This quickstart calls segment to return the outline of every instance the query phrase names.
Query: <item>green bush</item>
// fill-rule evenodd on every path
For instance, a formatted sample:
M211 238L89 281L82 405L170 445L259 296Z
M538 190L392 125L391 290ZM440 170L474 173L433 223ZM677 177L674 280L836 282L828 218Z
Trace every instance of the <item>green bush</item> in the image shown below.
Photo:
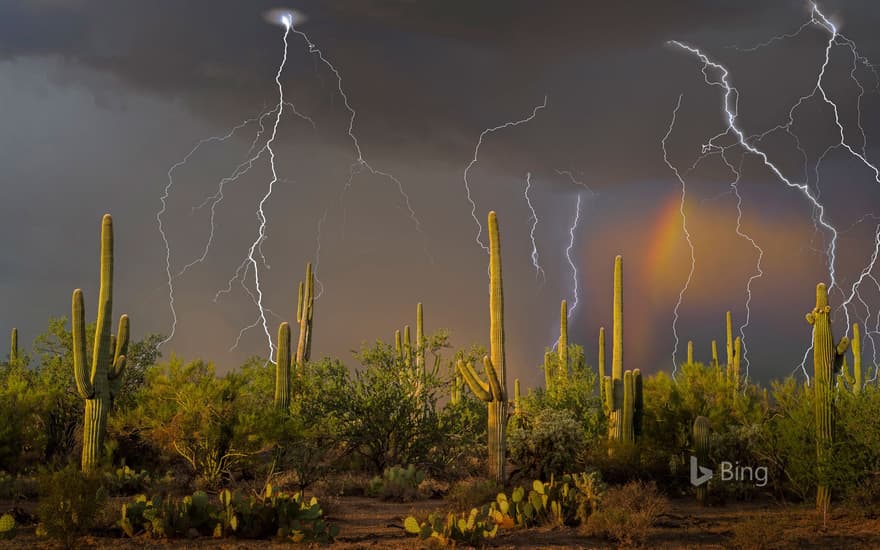
M61 542L65 548L73 548L78 538L87 533L94 523L96 515L106 499L106 493L99 476L83 474L75 467L71 465L59 471L42 473L39 478L40 499L37 512L40 521L38 532Z
M564 472L576 470L576 462L584 447L583 429L569 410L545 408L533 412L529 411L523 412L520 422L512 426L507 435L508 455L517 468L516 472L518 476L529 478L548 479L552 475L559 475Z

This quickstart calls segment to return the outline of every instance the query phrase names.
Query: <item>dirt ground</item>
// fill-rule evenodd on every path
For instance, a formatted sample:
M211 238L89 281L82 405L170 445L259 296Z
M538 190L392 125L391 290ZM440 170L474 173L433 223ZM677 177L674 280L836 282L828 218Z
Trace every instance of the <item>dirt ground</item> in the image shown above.
M715 508L700 508L691 499L672 500L670 509L646 535L639 546L654 549L726 549L730 548L761 549L815 548L820 549L880 549L880 518L863 518L850 510L835 508L823 528L823 520L811 508L799 506L786 507L773 503L737 503ZM411 514L422 517L445 506L442 500L427 500L403 504L362 497L345 497L326 502L327 520L340 527L340 534L333 548L360 549L424 548L432 545L405 534L402 527L404 517ZM621 548L619 543L585 535L576 528L501 530L496 538L488 541L487 547L503 549ZM118 538L108 531L104 536L92 536L82 539L79 546L83 548L116 549L150 548L213 549L290 548L292 545L260 541L218 540L206 538L188 540L156 541L145 538L133 539ZM33 527L25 527L12 541L0 541L0 549L42 548L49 549L58 546L36 538ZM0 512L9 509L11 502L2 502Z

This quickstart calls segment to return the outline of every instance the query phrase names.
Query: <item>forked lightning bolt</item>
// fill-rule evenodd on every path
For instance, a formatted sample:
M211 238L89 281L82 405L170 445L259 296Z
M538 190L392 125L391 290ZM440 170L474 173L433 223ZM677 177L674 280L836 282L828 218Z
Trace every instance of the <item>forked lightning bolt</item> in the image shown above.
M685 212L686 190L686 184L677 167L672 164L668 158L667 141L674 127L683 96L679 95L666 133L661 140L664 161L673 172L680 183L681 187L680 213L682 220L682 229L689 247L691 259L691 264L686 281L680 292L673 310L673 319L672 328L674 339L674 346L672 354L673 369L672 374L674 379L677 372L677 352L680 341L677 330L677 324L679 317L679 310L683 301L683 297L691 282L695 269L695 251L687 225L687 220Z
M257 211L257 216L260 223L257 237L249 248L247 259L253 268L254 284L256 295L256 304L259 310L259 319L263 327L269 347L269 360L273 361L275 347L266 317L266 312L263 305L263 295L260 280L259 265L254 255L258 250L264 262L266 257L262 256L262 245L266 237L266 230L267 220L264 210L265 205L272 195L274 184L279 181L275 163L275 152L272 145L276 137L284 106L284 90L280 80L287 59L288 45L287 38L292 26L292 15L289 14L281 19L285 29L283 37L284 46L282 59L275 77L275 81L278 89L279 97L275 119L271 135L265 144L269 154L269 162L272 174L267 191L259 203Z
M877 77L876 71L858 51L854 42L838 32L837 27L821 12L816 4L811 4L811 20L792 33L782 35L743 51L754 51L778 41L796 36L814 24L827 32L829 37L824 50L824 55L813 90L808 94L799 98L789 111L787 122L756 136L747 137L737 124L738 108L738 91L731 85L729 71L722 65L712 60L698 48L676 41L669 43L694 55L701 61L704 80L708 85L721 88L723 92L723 110L727 123L725 131L711 138L703 149L717 149L723 151L728 148L717 143L722 137L733 136L744 151L760 158L765 166L781 181L789 187L798 189L810 202L814 210L814 222L828 232L831 236L826 249L830 282L829 291L838 290L844 294L845 300L842 306L846 317L847 334L849 330L850 319L849 308L853 300L857 300L869 310L866 319L870 317L870 308L857 291L864 280L870 278L880 246L880 239L875 239L874 253L857 282L852 287L849 295L839 286L836 271L836 251L839 232L826 218L824 204L820 203L818 191L814 192L809 185L809 173L805 173L805 182L792 182L770 159L766 153L755 144L771 133L782 129L794 138L797 147L806 160L806 154L793 130L795 111L808 100L818 96L833 112L835 124L839 134L839 141L820 155L815 170L818 185L819 165L830 151L842 148L873 172L875 182L880 184L880 170L867 159L864 130L861 123L861 100L865 90L854 74L859 63L865 66ZM847 142L845 129L841 121L838 106L829 96L825 88L825 73L831 62L831 50L835 45L847 47L853 55L853 65L850 76L856 83L860 91L857 104L858 128L862 137L862 144L858 150ZM808 349L799 367L809 381L805 366ZM876 348L871 331L867 329L866 334L871 342L872 347Z
M517 126L528 122L532 120L536 117L539 110L546 108L548 99L546 95L542 104L538 105L532 109L531 114L524 118L517 120L503 123L503 124L483 130L479 136L477 143L475 147L473 157L466 167L463 174L463 180L466 192L467 199L471 206L471 215L478 228L477 234L475 240L479 246L489 253L489 248L481 239L483 228L481 223L476 215L476 204L472 197L468 174L471 169L478 161L479 151L484 139L487 135L503 129Z
M530 211L530 219L531 223L530 232L530 238L532 246L531 259L536 271L536 278L539 276L546 281L546 275L539 262L539 255L535 236L535 232L539 221L536 211L529 196L529 192L531 187L531 173L529 172L526 177L526 184L524 194L525 201Z

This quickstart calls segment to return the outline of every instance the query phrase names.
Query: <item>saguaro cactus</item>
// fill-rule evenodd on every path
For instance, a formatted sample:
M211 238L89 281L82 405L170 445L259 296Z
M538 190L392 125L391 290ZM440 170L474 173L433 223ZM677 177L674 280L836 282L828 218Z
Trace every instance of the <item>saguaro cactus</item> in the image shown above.
M622 416L621 428L622 434L621 441L634 442L633 419L635 391L634 393L633 375L631 371L627 370L624 374L623 381L623 404L621 418Z
M687 363L689 364L693 364L694 362L694 344L692 340L689 340L687 344Z
M403 350L402 345L401 334L400 330L395 330L395 350L396 356L399 360L403 361Z
M482 381L476 373L472 364L459 361L456 366L475 396L486 402L488 407L488 425L489 477L503 483L505 479L507 403L505 351L503 313L503 296L500 239L496 213L493 211L488 214L488 227L490 255L489 267L490 289L490 356L484 356L483 361L487 381Z
M634 397L633 412L632 429L635 441L639 440L642 436L644 423L643 420L644 412L643 381L640 369L633 369L633 383Z
M717 344L716 340L712 340L711 344L712 364L715 368L719 366L718 357Z
M740 381L742 349L742 342L741 337L737 336L734 341L734 348L733 363L730 372L730 378L734 388L738 389Z
M695 420L693 426L693 439L695 454L698 465L705 466L708 462L710 426L708 418L704 416L698 416ZM706 504L708 492L708 484L704 483L696 487L696 493L697 501L702 505Z
M831 455L834 427L833 392L833 378L843 359L850 342L845 336L835 346L833 337L830 316L831 309L825 284L820 282L816 289L816 304L814 309L806 315L806 320L813 327L814 391L817 451L819 480L816 504L819 511L825 513L830 505L830 491L827 480L831 464Z
M726 364L728 368L733 364L733 357L734 353L733 344L732 317L732 313L728 310L726 313L726 344L727 360Z
M863 384L863 377L861 359L861 349L860 328L858 324L852 324L853 333L853 337L851 342L852 348L854 374L853 389L853 393L857 395L861 392Z
M420 301L417 305L416 335L415 350L415 365L420 377L424 376L425 365L426 343L424 329L424 324L423 305Z
M11 333L10 339L10 343L9 364L13 364L17 361L18 357L18 335L17 328L12 328Z
M558 343L558 357L559 361L558 368L558 376L565 380L568 376L569 363L567 322L568 314L567 301L562 299L560 309L560 335Z
M300 330L296 355L296 367L301 370L310 359L312 334L314 302L314 276L311 263L307 263L306 270L305 280L300 282L299 286L297 312L297 320Z
M622 258L619 254L615 259L614 268L613 324L612 347L612 360L611 389L606 398L610 401L609 428L609 438L618 441L623 439L622 413L623 399L623 318L622 275Z
M598 351L598 370L599 384L600 402L604 408L607 398L605 390L605 347L606 343L605 334L605 328L601 326L599 330Z
M127 315L121 315L119 322L118 335L114 338L111 334L113 276L113 228L111 215L106 214L102 220L99 301L91 361L87 360L83 296L82 289L74 290L72 298L72 333L74 364L74 374L78 393L85 401L83 446L81 464L82 472L90 472L98 465L103 449L103 440L108 412L126 363L126 356L129 339L129 320ZM115 350L113 344L115 338Z
M279 326L277 340L276 365L276 370L274 404L279 410L288 411L290 406L290 376L291 358L290 347L291 333L289 323L283 321Z

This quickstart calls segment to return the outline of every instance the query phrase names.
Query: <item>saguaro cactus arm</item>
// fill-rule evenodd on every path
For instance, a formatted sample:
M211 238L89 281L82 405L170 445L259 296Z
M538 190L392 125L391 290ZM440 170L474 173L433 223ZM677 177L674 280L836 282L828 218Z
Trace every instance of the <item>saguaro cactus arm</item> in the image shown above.
M84 312L83 294L81 289L75 289L72 296L72 339L74 363L74 372L77 391L82 399L91 399L94 395L94 388L91 373L86 354L86 346Z
M479 399L483 401L488 402L492 400L492 395L490 392L490 388L488 383L481 380L474 370L473 363L465 363L459 359L456 364L458 371L474 395Z
M490 390L494 401L507 401L506 389L502 386L497 372L488 355L483 357L483 363Z
M114 380L120 377L126 365L130 334L130 324L128 315L124 314L120 317L114 350L112 366L108 374L109 380Z

